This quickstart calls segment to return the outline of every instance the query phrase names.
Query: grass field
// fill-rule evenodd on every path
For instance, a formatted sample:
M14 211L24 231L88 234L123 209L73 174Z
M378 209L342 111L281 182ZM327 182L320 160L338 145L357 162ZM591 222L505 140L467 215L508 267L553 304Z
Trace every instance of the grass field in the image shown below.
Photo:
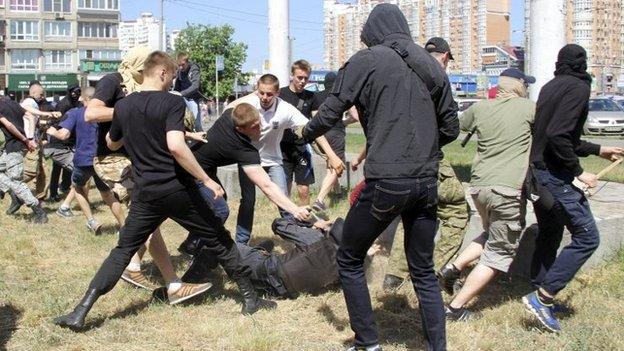
M240 316L240 301L235 287L230 283L219 284L206 295L177 307L151 301L150 292L133 288L122 282L98 301L87 320L89 331L78 334L57 327L50 322L55 317L70 310L82 295L89 281L116 241L114 219L95 195L96 215L107 227L104 235L96 237L87 232L79 210L73 210L77 217L65 219L50 213L50 223L44 227L28 223L29 210L22 208L16 217L6 217L7 198L0 203L0 350L314 350L343 350L353 341L347 314L341 291L330 290L318 296L302 296L298 299L279 301L277 311L262 311L251 317ZM488 288L472 307L485 313L481 321L447 324L448 347L453 350L624 350L624 288L624 254L596 269L580 274L560 296L573 310L561 319L564 331L558 336L538 331L535 321L524 312L519 298L531 289L525 281L503 277ZM380 288L384 258L375 262L371 285L373 304L384 350L422 350L422 333L415 295L411 286L405 286L395 293L384 293ZM270 224L277 211L263 199L257 202L254 242L274 237L270 232ZM184 271L188 260L176 251L186 232L169 220L162 229L179 274ZM473 142L465 151L455 144L448 145L444 150L462 177L466 177L475 147ZM330 208L333 216L345 216L346 204L342 202ZM232 215L226 227L234 229L237 201L231 200ZM145 267L150 277L159 280L159 275L148 258ZM586 167L602 168L598 161L590 160ZM278 252L287 249L286 244L276 239ZM56 206L47 205L47 210L54 211ZM624 179L620 172L615 180Z

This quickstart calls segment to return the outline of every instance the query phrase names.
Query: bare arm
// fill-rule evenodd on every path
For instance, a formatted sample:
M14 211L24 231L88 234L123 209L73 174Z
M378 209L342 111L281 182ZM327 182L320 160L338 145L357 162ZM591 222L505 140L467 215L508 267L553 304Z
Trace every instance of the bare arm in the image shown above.
M308 211L303 207L299 207L290 200L275 183L271 181L268 175L260 165L256 166L249 166L243 167L243 170L252 182L260 188L270 201L292 214L299 220L305 220L309 215Z
M107 147L112 151L116 151L122 147L123 145L123 138L117 141L113 141L110 136L110 133L107 133L106 137Z
M85 111L85 122L107 122L112 121L113 117L113 113L114 109L106 106L104 102L98 99L94 99L90 100Z
M61 116L60 112L49 112L41 111L30 106L26 105L22 105L22 106L26 111L32 115L36 116L45 117L49 117L56 118Z
M221 186L209 177L201 167L195 158L185 141L185 136L184 132L175 130L166 132L167 145L170 152L177 162L188 172L194 177L199 180L208 188L214 192L216 198L224 196L224 191Z
M29 151L33 151L37 148L37 143L31 140L29 140L16 128L14 124L4 117L0 116L0 123L14 136L28 147Z
M331 168L335 170L339 177L344 170L345 167L342 161L335 153L324 136L321 136L314 140L327 156Z
M64 128L58 129L58 131L55 127L51 127L46 130L47 134L60 140L66 140L70 137L71 133L70 131Z

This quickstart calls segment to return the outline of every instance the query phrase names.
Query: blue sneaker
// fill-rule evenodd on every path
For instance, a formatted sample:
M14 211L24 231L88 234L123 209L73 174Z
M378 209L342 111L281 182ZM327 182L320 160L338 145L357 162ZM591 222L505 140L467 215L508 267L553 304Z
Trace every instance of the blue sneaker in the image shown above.
M561 327L559 323L554 316L550 306L548 306L540 302L537 295L537 290L531 293L522 297L523 302L526 310L530 312L537 317L541 324L548 330L552 332L557 333L561 331Z

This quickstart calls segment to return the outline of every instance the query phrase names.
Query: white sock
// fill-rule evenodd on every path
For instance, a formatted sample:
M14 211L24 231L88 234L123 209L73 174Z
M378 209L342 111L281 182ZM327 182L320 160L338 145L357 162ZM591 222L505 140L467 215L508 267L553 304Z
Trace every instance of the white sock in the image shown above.
M167 286L168 293L174 293L179 290L182 286L182 281L178 278L177 278L166 284Z
M125 268L127 269L134 272L139 271L141 270L141 266L140 263L132 263L132 262Z

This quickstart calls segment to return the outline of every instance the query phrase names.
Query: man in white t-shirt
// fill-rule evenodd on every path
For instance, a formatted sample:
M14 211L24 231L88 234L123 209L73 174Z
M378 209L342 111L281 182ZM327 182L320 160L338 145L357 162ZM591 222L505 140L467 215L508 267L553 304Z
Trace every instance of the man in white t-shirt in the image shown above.
M271 74L264 74L258 81L258 87L255 92L233 102L227 107L233 107L242 102L248 103L257 108L261 117L261 139L253 144L259 149L261 164L265 169L273 182L278 185L288 195L286 176L282 164L282 156L280 145L285 129L304 126L310 121L294 106L279 98L279 82L277 77ZM237 222L236 242L247 244L251 235L254 214L255 196L255 189L253 183L239 169L239 177L241 188L241 202ZM320 148L326 153L330 167L336 170L338 174L342 173L344 165L340 159L331 149L326 139L322 136L315 140Z

